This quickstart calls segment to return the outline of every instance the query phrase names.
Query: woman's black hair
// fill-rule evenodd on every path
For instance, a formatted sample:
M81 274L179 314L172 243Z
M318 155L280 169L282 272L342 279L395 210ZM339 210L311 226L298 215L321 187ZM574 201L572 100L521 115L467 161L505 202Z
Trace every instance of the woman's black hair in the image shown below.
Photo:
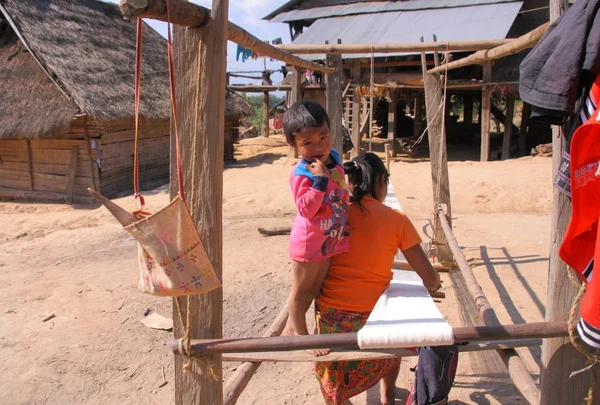
M309 100L299 100L290 107L285 114L283 120L283 128L288 144L294 146L294 137L295 133L299 132L308 127L319 127L326 123L327 123L328 127L331 127L329 118L324 108L317 102Z
M370 152L360 156L355 157L352 161L344 163L344 168L351 186L352 192L351 201L358 203L360 205L361 199L365 196L370 196L373 198L378 199L377 191L379 190L379 181L383 177L387 185L389 174L382 160L376 155Z

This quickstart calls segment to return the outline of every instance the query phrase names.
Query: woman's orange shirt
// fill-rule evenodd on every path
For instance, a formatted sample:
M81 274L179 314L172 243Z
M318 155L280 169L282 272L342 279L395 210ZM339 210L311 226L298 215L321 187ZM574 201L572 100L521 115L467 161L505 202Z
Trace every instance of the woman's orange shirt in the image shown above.
M412 223L405 214L388 207L371 197L364 197L361 201L362 207L355 203L350 204L348 215L350 231L349 241L350 245L349 251L332 257L331 264L321 292L315 301L319 305L349 311L372 311L379 297L388 286L393 276L391 269L393 265L394 257L398 249L405 250L420 243L421 239Z

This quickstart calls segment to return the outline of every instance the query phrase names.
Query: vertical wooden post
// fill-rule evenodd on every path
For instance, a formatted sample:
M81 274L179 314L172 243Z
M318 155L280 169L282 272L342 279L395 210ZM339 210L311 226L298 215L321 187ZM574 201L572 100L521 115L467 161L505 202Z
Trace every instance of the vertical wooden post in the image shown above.
M352 132L351 136L354 147L352 154L354 156L361 154L361 116L361 107L362 109L361 98L356 93L356 87L353 94L352 107ZM361 72L360 59L355 59L352 74L352 79L356 84L360 80Z
M388 127L387 138L387 144L392 155L392 158L396 156L395 140L396 138L396 120L397 98L397 92L394 90L389 90L389 94L390 100L388 103L388 122L387 129Z
M269 137L270 132L269 117L269 93L264 91L263 96L263 124L262 135L265 137Z
M228 0L213 0L211 19L206 25L200 28L174 27L174 48L178 112L176 119L179 130L183 164L183 172L185 193L189 208L209 257L218 274L222 274L222 210L225 88ZM206 354L201 362L193 362L190 370L186 371L183 366L190 360L176 353L174 366L175 376L175 405L200 404L222 404L222 363L220 354ZM188 307L191 313L189 329L189 338L213 339L222 337L222 288L204 294L187 298L178 298L185 321ZM174 333L175 338L183 338L184 332L174 301L173 309ZM171 148L171 197L177 189L174 148Z
M87 120L83 129L84 133L84 137L86 144L89 162L89 170L91 178L90 183L91 181L91 187L98 192L101 192L99 185L96 181L96 172L94 168L94 160L92 154L91 146L90 141Z
M326 75L326 108L331 124L332 144L334 149L341 155L343 146L343 127L342 123L343 115L343 103L342 96L343 90L342 86L343 80L342 59L340 54L335 55L331 54L326 57L327 67L335 68L336 72ZM341 39L338 39L338 44L341 44Z
M527 137L529 122L532 110L532 106L525 102L523 102L522 109L521 120L521 124L519 130L519 156L525 156L527 153L526 149Z
M25 139L26 144L27 162L28 163L29 185L31 191L35 190L34 189L34 181L33 172L32 159L31 144L29 139Z
M484 85L482 89L482 98L480 112L481 134L481 138L480 161L484 162L489 161L490 151L490 121L491 97L492 87L488 84L491 80L491 62L485 61L483 67L483 77Z
M463 120L466 133L470 134L472 130L473 118L473 94L463 94Z
M292 67L292 79L291 88L292 86L291 95L291 105L298 101L302 98L302 93L301 82L302 84L301 75L301 70L296 67ZM288 157L297 158L298 154L293 147L289 146L288 149Z
M444 91L439 74L431 74L427 73L426 57L425 53L421 53L425 95L426 111L428 126L428 134L432 179L434 202L433 210L436 226L438 226L437 212L438 204L443 204L448 221L451 227L451 209L450 196L445 129L443 123L444 106L445 102L444 97ZM437 238L436 255L439 262L453 261L453 256L444 232L440 231L436 233Z
M511 91L510 93L506 94L506 112L504 126L504 130L502 150L502 160L510 159L510 145L511 141L513 120L515 99L515 93Z
M390 170L390 148L388 143L384 144L385 161L386 169L388 172L389 174Z
M541 397L540 405L562 404L569 405L582 404L586 396L591 379L590 372L581 373L569 378L569 374L586 366L586 359L570 343L568 338L556 338L552 339L544 339L542 346L542 361L540 385ZM554 188L553 193L553 205L552 214L547 297L545 316L546 321L567 321L571 305L578 289L568 278L568 268L558 255L558 251L571 216L571 205L568 197ZM553 127L553 168L552 177L556 174L560 164L562 152L566 146L566 140L560 127ZM550 20L554 22L568 7L568 0L550 0ZM597 378L594 388L594 404L600 404L600 382Z
M422 98L421 94L417 92L416 94L414 108L414 112L413 135L419 137L423 131L422 124Z
M76 170L78 161L79 153L79 146L73 146L71 152L71 159L67 177L66 202L67 204L71 204L73 200L74 182L75 184Z

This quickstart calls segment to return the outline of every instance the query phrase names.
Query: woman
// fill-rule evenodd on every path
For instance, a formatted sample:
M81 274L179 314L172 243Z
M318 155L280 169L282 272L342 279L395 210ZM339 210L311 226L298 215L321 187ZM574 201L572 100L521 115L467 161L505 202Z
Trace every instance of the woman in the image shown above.
M380 158L374 154L368 153L344 164L352 196L348 214L350 230L350 248L348 252L334 256L321 291L315 301L315 312L318 334L355 332L362 328L380 296L387 288L393 276L391 269L396 251L400 249L409 263L421 278L426 288L432 290L439 286L440 280L420 246L421 240L413 225L405 214L383 205L387 192L389 174ZM382 404L394 404L395 382L399 373L400 358L371 361L345 361L315 363L315 370L326 404L344 404L346 400L368 389L381 380L380 394Z

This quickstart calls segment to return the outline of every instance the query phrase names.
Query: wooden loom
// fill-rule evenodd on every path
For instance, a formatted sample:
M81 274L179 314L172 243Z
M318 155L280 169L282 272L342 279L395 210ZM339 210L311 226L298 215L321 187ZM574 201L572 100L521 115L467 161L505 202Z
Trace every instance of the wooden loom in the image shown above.
M182 57L176 65L180 78L189 72L195 73L199 68L205 73L201 80L209 96L199 101L200 121L204 123L197 131L191 131L190 139L183 139L183 143L198 145L194 166L186 175L186 187L206 191L201 199L197 192L187 193L192 201L194 217L201 225L200 234L207 243L207 250L217 270L221 270L221 215L222 165L219 161L219 150L222 146L222 109L218 106L223 102L224 76L224 56L225 38L235 36L238 29L227 22L228 0L213 0L212 12L191 3L174 0L171 6L174 24L197 28L176 32L180 36L182 53L199 54L198 65ZM211 376L181 372L181 355L176 355L176 367L175 402L179 404L195 402L217 404L222 402L221 384L212 380ZM195 313L205 313L193 326L192 337L201 337L205 339L219 339L222 332L222 291L217 291L197 298L190 309ZM134 6L128 17L138 18L147 17L165 20L165 0L122 0L122 5L129 2ZM185 89L179 93L184 117L194 104L186 101L195 99L189 83L177 83ZM217 373L221 370L220 356L204 350L204 359L215 364ZM306 67L307 60L289 59L288 53L274 57L300 67ZM254 370L258 363L245 363L238 370ZM434 44L431 49L444 50L450 48L447 43ZM549 328L557 328L551 333L561 334L561 324L545 324ZM241 379L227 383L225 388L232 388L234 383L250 380L247 374ZM292 98L299 99L299 84L292 86ZM177 117L181 128L189 127L189 120ZM513 357L507 356L509 373L513 368ZM495 349L509 350L510 344L498 345ZM175 334L181 334L181 326L175 321ZM257 51L256 44L239 42ZM480 305L482 313L490 314L486 305ZM286 319L283 310L278 317L279 322ZM424 43L418 51L431 50ZM474 329L475 333L489 333L484 329ZM519 386L518 378L511 373L515 385ZM276 335L278 327L272 327L269 332ZM474 299L480 304L483 296L478 296ZM333 69L327 67L326 73L330 74ZM298 78L299 68L295 67L295 73ZM243 40L248 36L237 36ZM499 332L506 333L501 326ZM481 49L490 48L489 44Z

